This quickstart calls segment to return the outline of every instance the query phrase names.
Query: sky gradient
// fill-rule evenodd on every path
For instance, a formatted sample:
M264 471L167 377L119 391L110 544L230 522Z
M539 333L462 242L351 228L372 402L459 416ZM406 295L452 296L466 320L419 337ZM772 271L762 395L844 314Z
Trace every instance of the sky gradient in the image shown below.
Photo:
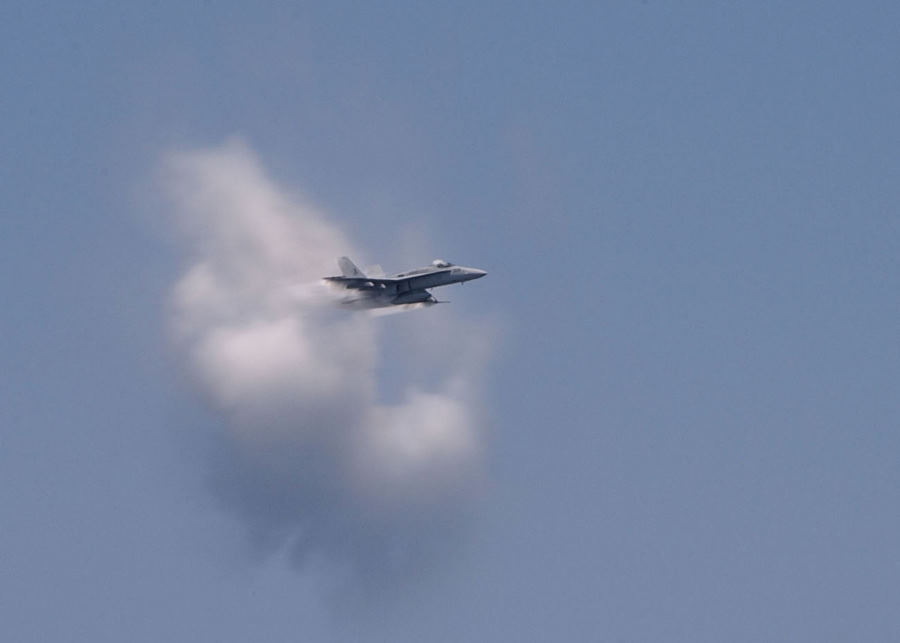
M18 641L366 640L811 641L900 640L900 467L900 118L900 7L893 2L615 3L460 3L437 8L416 3L240 3L211 1L126 8L114 3L5 3L0 12L0 293L0 516L0 618L6 638ZM420 370L440 378L440 364L410 353L392 361L408 336L445 318L492 347L478 373L478 416L483 424L484 480L445 553L369 598L350 597L293 564L288 553L255 550L243 523L215 492L214 450L226 419L197 390L168 331L171 291L191 264L163 176L172 153L218 148L242 140L272 184L315 208L361 256L353 258L396 272L440 258L488 270L486 279L438 293L452 305L377 319L375 380L382 400L398 400Z

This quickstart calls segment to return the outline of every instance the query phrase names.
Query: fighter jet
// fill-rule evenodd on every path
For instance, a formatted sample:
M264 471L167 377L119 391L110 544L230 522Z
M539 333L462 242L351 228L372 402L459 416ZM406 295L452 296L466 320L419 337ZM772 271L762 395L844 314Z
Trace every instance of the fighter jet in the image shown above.
M483 270L459 266L439 259L433 261L431 265L386 277L366 276L348 257L341 257L337 260L343 276L324 277L325 280L353 292L341 300L343 304L355 308L377 308L413 304L429 305L448 302L440 302L426 289L456 283L461 283L482 277L487 273Z

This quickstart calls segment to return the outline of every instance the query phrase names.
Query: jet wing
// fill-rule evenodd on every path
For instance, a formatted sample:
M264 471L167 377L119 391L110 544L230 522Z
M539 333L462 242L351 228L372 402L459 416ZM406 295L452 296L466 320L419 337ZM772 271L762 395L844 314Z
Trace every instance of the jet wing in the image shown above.
M333 276L324 278L325 280L341 284L346 288L351 289L358 289L362 290L371 289L379 289L387 287L390 284L395 284L405 280L391 278L357 277Z
M342 276L325 277L325 280L341 284L346 288L362 290L384 289L393 286L399 291L420 290L438 285L432 278L451 271L447 269L430 271L425 273L403 276L388 277Z

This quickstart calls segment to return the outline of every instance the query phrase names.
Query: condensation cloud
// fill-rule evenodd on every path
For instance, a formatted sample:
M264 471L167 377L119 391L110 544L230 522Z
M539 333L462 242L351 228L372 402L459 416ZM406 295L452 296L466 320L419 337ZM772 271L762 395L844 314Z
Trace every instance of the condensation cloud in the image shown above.
M173 287L168 301L170 334L199 391L222 420L212 459L216 495L246 526L253 542L268 551L287 550L298 568L340 570L347 578L377 583L427 568L463 521L479 479L482 439L476 395L486 353L465 323L446 323L447 309L380 318L341 310L320 277L334 273L336 256L361 256L326 214L272 182L248 146L235 140L221 147L174 152L164 162L163 185L176 214L177 228L188 258L185 272ZM382 402L384 383L379 381L379 360L400 360L403 367L392 372L410 375L409 383L401 382L393 403ZM383 333L394 322L405 325L413 351L382 351ZM455 347L452 356L428 344L434 332Z

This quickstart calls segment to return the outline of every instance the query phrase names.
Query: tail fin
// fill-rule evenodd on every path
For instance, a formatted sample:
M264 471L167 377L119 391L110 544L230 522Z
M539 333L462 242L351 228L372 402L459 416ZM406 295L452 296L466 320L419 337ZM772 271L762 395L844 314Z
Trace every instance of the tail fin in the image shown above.
M338 259L338 264L344 277L357 277L364 278L366 275L361 271L357 267L349 258L344 256Z

